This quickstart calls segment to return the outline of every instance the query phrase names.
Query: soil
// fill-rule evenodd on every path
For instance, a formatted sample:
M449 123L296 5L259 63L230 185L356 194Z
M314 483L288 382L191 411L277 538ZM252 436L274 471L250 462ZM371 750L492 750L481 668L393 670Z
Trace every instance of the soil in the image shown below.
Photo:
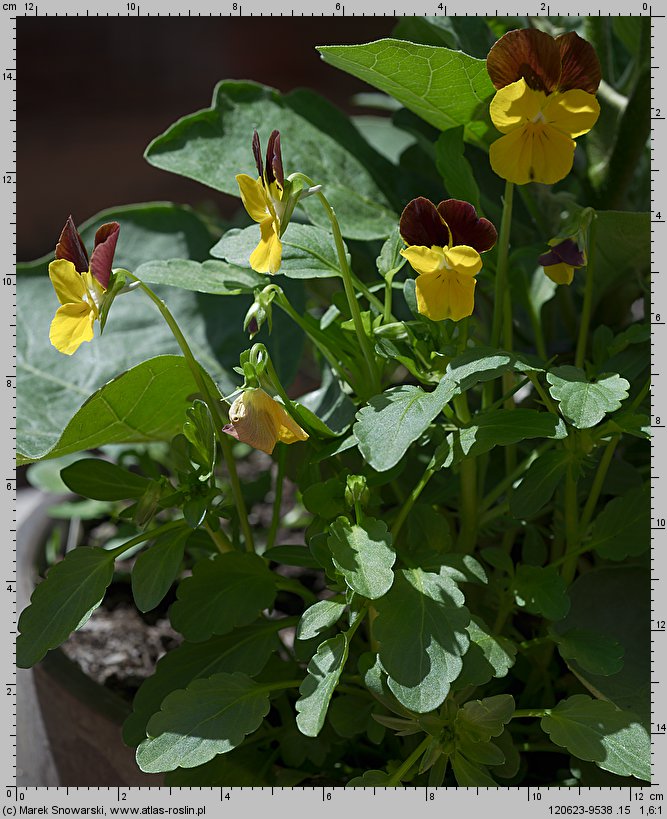
M77 664L87 676L117 693L130 702L136 691L145 678L151 675L159 658L180 643L182 638L171 626L166 616L161 616L153 622L147 622L132 604L131 599L122 601L122 589L112 587L109 603L97 609L89 621L80 629L72 634L61 648L68 658Z

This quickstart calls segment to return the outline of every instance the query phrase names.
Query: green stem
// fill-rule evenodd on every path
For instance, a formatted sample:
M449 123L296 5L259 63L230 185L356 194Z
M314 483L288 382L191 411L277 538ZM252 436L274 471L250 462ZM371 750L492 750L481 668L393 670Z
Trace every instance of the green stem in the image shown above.
M423 755L434 738L429 735L423 740L404 762L390 777L386 784L387 788L400 784L403 778Z
M324 342L323 335L315 333L314 328L308 326L294 309L282 291L276 294L275 302L303 331L310 339L332 369L344 382L348 382L349 378L341 366L337 358L330 351Z
M234 546L222 529L215 531L208 523L204 522L204 528L220 553L223 554L234 551Z
M515 711L511 718L511 719L520 718L540 718L547 716L551 713L551 709L546 708L544 709L519 709Z
M549 449L554 446L554 442L548 442L532 453L525 459L508 475L493 488L483 499L480 505L480 512L486 512L501 495L526 471L536 458L540 456Z
M261 685L261 690L265 692L269 692L285 690L293 688L299 688L303 682L303 679L297 679L295 680L290 680Z
M429 468L427 468L419 482L414 488L399 510L398 514L394 521L391 532L394 543L409 513L425 487L435 472Z
M580 537L584 537L591 520L616 448L620 440L619 436L614 436L608 442L602 456L585 505L580 519L579 530Z
M385 304L368 288L366 284L359 279L355 274L350 271L351 278L353 284L366 299L368 303L376 308L380 314L383 314L385 310ZM394 320L390 312L390 318L386 319L387 321Z
M527 375L548 411L557 416L559 416L558 409L540 382L536 372L529 372Z
M370 382L370 396L380 391L380 381L376 365L375 355L369 338L365 331L362 318L352 280L352 275L348 263L343 239L335 212L321 189L316 194L330 221L342 276L344 288L358 341L366 361Z
M597 217L593 214L588 234L588 258L586 270L586 278L584 298L578 336L575 359L575 366L582 368L584 363L590 322L591 318L593 297L596 249L596 227Z
M281 515L283 488L285 472L286 450L286 445L278 443L277 448L277 470L275 482L275 486L274 499L271 524L267 536L266 548L269 549L274 545L281 519Z
M578 554L579 542L578 504L577 497L577 481L574 473L575 465L569 464L567 473L565 487L565 516L566 550L565 559L561 574L567 586L571 583L575 574Z
M125 543L109 551L109 555L116 559L131 548L145 541L153 539L168 531L178 528L184 527L184 520L180 519L175 521L171 521L155 528L139 534Z
M300 597L305 603L310 604L316 603L319 598L295 579L291 578L287 578L279 575L274 575L275 585L277 589L293 593Z
M494 300L494 307L491 340L491 347L495 348L499 346L502 329L505 346L509 343L508 352L511 348L512 340L512 326L511 301L508 278L508 262L513 203L513 182L506 181L500 232L498 246Z
M459 465L461 494L460 499L460 526L457 550L466 554L472 552L476 544L478 515L477 510L477 466L475 458L465 458Z
M225 422L221 415L219 404L212 396L201 369L176 321L164 302L146 285L130 272L130 277L139 283L139 287L155 304L165 320L181 349L195 381L208 406L214 421L215 433L221 448L229 476L234 501L244 536L246 549L254 553L254 541L234 460L231 450L231 443L229 437L221 430Z

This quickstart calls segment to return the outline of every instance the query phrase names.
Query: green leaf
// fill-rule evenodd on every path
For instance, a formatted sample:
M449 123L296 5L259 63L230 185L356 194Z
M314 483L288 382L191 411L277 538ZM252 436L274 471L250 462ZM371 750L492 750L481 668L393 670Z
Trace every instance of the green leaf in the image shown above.
M596 259L594 277L594 303L600 300L606 292L618 286L620 278L627 280L638 279L649 270L650 263L651 223L651 214L647 212L609 211L597 211L596 228Z
M362 776L355 777L346 784L346 787L372 787L376 786L383 787L394 783L390 775L384 771L376 770L370 770L365 772Z
M149 479L138 475L120 467L113 463L94 458L87 458L78 460L62 469L60 474L66 486L72 491L80 495L97 500L114 501L142 497L151 483Z
M498 787L498 783L491 777L485 768L467 760L462 754L456 751L451 759L452 768L458 785L462 787Z
M325 424L325 434L339 436L348 429L354 419L356 408L349 396L344 392L338 379L327 365L322 368L322 380L319 388L298 398L299 399L291 404L299 421L303 421L307 425L312 425L312 414L319 422L317 429L321 433L320 427Z
M269 279L246 266L236 266L217 260L207 260L202 263L184 259L169 259L165 260L152 260L141 265L134 271L136 276L146 283L171 286L202 293L218 295L236 295L240 293L252 293L255 288L260 288L269 283Z
M208 406L204 401L197 399L186 411L186 419L183 425L183 434L192 445L194 449L193 460L205 468L210 476L215 465L216 447L215 424Z
M230 634L214 637L202 643L185 642L166 654L158 661L154 674L142 683L133 700L133 711L127 718L123 727L123 738L126 744L136 747L146 736L146 726L151 716L158 711L162 702L167 695L180 688L185 688L195 679L209 677L214 674L240 672L252 677L261 672L269 658L279 645L277 634L280 627L280 621L259 620L251 625L236 629Z
M148 145L145 156L154 166L188 177L225 193L240 196L234 175L244 172L256 177L251 145L253 128L257 126L262 145L266 145L271 130L279 124L286 175L298 170L321 184L340 221L343 234L349 238L366 239L382 238L388 235L397 218L390 210L386 198L360 161L328 134L294 111L275 89L246 81L222 81L214 90L212 107L182 118ZM310 220L325 228L329 227L328 217L313 196L302 204Z
M623 647L623 666L617 673L609 675L596 674L586 669L575 659L568 659L566 663L583 684L595 697L609 700L622 709L632 710L648 725L651 718L651 612L650 575L647 569L623 565L595 569L579 576L569 589L571 608L567 617L551 627L556 633L563 634L573 629L593 632L605 641L613 640Z
M515 701L511 695L502 694L478 700L468 701L457 713L455 723L457 732L466 736L474 742L487 742L493 737L498 737L503 733L504 727L510 720L515 710Z
M475 59L459 51L429 46L423 46L392 39L386 39L366 44L318 47L319 51L326 62L359 78L392 96L427 122L442 130L464 124L469 134L481 138L488 130L488 100L495 93L483 60Z
M558 486L564 477L568 467L570 456L565 452L555 451L545 453L535 460L526 472L522 481L512 494L510 498L510 510L512 515L517 518L530 518L536 515L551 499Z
M320 565L311 554L307 547L303 545L280 545L267 550L262 554L265 560L291 566L299 566L305 568L320 568Z
M331 704L328 714L331 725L336 733L342 738L351 738L367 731L372 713L376 706L375 700L366 697L343 694L336 697Z
M392 277L403 267L407 260L401 255L400 251L405 248L405 243L401 237L398 225L396 225L389 237L384 243L381 249L380 255L376 258L376 265L379 273L383 278Z
M595 521L589 546L604 558L617 561L622 560L629 556L637 556L650 549L650 486L646 484L626 492L623 496L610 500Z
M407 16L399 18L393 33L398 37L411 42L434 45L443 45L453 49L458 49L468 54L485 58L495 39L486 18L466 16Z
M364 517L362 524L352 524L346 517L340 516L331 524L328 542L335 567L340 571L350 589L364 597L371 599L378 599L390 589L394 579L392 568L397 557L392 546L392 539L384 522L370 517Z
M409 446L421 436L455 393L455 386L451 383L443 380L434 391L427 393L417 386L406 385L391 389L371 399L369 403L358 412L353 430L358 442L358 447L362 455L372 468L379 472L387 471L397 464L406 452Z
M342 633L322 643L308 665L307 670L308 674L299 688L300 696L296 703L297 716L296 720L299 730L306 736L314 737L318 735L323 726L331 697L337 685L348 655L348 642L346 634Z
M437 708L447 696L451 684L462 670L462 658L470 643L466 629L470 621L469 611L464 607L464 596L443 568L438 574L415 569L402 569L395 572L394 584L387 594L376 602L377 616L375 623L376 636L380 643L379 658L388 676L389 688L401 703L412 711L423 713Z
M315 226L291 223L282 238L283 252L279 273L291 278L305 279L314 278L323 278L341 275L336 248L331 234ZM226 232L219 241L211 250L211 255L223 259L242 268L249 268L249 258L259 242L260 233L258 224L242 229L232 229ZM349 261L349 254L346 249L346 254Z
M576 757L596 763L600 768L622 776L632 776L647 781L651 778L651 758L650 735L634 714L617 709L612 703L593 699L585 695L576 695L559 702L541 721L541 726L555 744L565 748Z
M239 787L262 787L270 784L264 773L266 758L266 751L254 744L249 747L242 746L222 755L217 756L203 765L192 768L178 768L166 774L164 784L170 787L186 788Z
M624 649L620 643L606 635L583 629L570 629L560 634L551 631L550 635L557 645L561 656L566 660L576 660L581 668L593 674L600 674L606 676L618 673L623 666L623 659Z
M176 356L159 356L136 366L111 381L92 395L74 415L56 442L50 448L39 450L23 445L23 461L47 457L57 457L69 453L116 443L139 443L160 440L168 440L180 431L191 396L198 389L184 358Z
M566 434L564 424L556 415L535 410L518 408L508 413L505 409L492 410L475 415L470 426L449 433L436 450L433 457L433 468L451 467L468 457L473 457L488 451L498 445L504 446L532 438L561 438Z
M540 371L540 367L532 362L526 357L493 349L479 347L466 351L455 358L448 364L445 376L442 380L456 386L457 393L464 392L479 383L497 378L508 372L535 372Z
M92 250L96 231L103 224L114 220L122 224L114 257L114 266L134 272L140 265L153 259L180 257L202 261L207 258L211 242L211 235L205 223L190 207L164 202L129 205L105 210L82 223L78 228L86 247ZM48 275L48 265L55 257L51 252L36 260L17 264L17 272L22 275Z
M333 600L322 600L312 605L307 609L303 613L297 627L296 634L297 639L302 640L312 639L318 636L336 623L343 614L347 604Z
M45 580L37 586L32 595L30 604L21 614L18 625L20 633L16 642L16 662L19 667L28 668L40 661L48 651L62 644L71 633L84 625L101 602L113 576L114 561L113 554L103 549L82 547L69 552L64 560L54 565L49 571Z
M567 615L570 605L565 582L554 568L545 568L534 566L520 565L516 572L513 584L515 597L517 604L532 614L541 615L550 620L560 620Z
M481 209L480 202L480 193L471 166L464 154L464 126L458 126L444 131L438 138L435 145L436 166L443 179L449 197L463 200L471 203L479 214Z
M173 627L182 633L186 639L195 642L206 640L215 634L226 634L236 627L251 623L262 610L272 607L276 592L273 575L263 560L258 555L235 553L215 556L212 560L202 559L195 564L192 575L181 582L177 592L177 600L170 609L170 617Z
M506 676L509 670L514 664L517 651L516 645L505 637L493 634L490 628L478 617L473 617L467 627L470 638L470 646L463 659L463 670L453 686L459 691L470 685L478 686L486 684L493 678L500 678Z
M139 610L143 612L150 611L158 605L167 593L177 577L181 568L186 540L190 533L188 529L180 529L166 532L157 538L152 546L140 554L133 566L131 577L132 591L135 602Z
M629 382L617 374L602 376L595 382L588 382L583 370L567 365L556 368L546 374L547 380L551 386L549 390L552 397L559 402L562 413L576 428L583 429L592 427L601 421L606 414L619 409L623 400L628 397Z
M246 736L259 728L270 707L268 690L245 675L237 672L216 674L209 678L196 680L184 690L178 690L167 696L160 711L152 716L147 726L148 738L139 745L136 755L137 763L143 772L155 773L173 770L178 767L189 768L206 763L218 754L226 753L241 744Z

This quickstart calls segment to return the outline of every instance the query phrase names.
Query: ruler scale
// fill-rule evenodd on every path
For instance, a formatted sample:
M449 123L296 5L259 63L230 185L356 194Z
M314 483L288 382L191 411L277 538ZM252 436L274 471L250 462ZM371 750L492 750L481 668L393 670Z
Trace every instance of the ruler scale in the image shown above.
M1 413L4 430L2 504L0 508L5 533L0 602L0 644L5 660L0 717L4 740L0 754L2 761L2 815L198 816L269 811L275 819L293 817L296 811L314 809L335 817L342 810L358 813L381 809L397 814L436 811L468 812L470 816L511 813L516 818L560 815L657 817L667 814L667 712L660 695L667 682L667 662L663 648L667 632L667 610L663 591L667 576L667 477L660 468L667 460L667 374L664 357L667 346L667 255L663 250L667 236L667 88L663 53L667 43L667 19L662 6L640 2L624 3L612 0L603 9L532 2L520 9L514 4L488 6L480 3L426 3L421 7L388 8L376 0L343 3L330 0L299 0L279 10L264 0L231 1L191 0L187 9L169 0L114 0L108 3L87 3L83 0L22 1L14 3L0 2L0 41L4 61L0 71L0 105L5 114L1 121L0 132L3 219L0 228L6 263L0 276L2 295L0 300L3 364ZM22 17L154 17L317 16L411 16L417 13L428 15L494 16L642 15L651 17L651 186L652 358L651 420L654 431L651 459L652 495L651 541L652 783L629 787L480 788L372 787L352 789L302 786L283 788L33 787L21 786L17 781L16 750L17 720L17 688L26 672L17 674L14 663L17 621L16 496L16 283L14 269L16 253L17 26Z

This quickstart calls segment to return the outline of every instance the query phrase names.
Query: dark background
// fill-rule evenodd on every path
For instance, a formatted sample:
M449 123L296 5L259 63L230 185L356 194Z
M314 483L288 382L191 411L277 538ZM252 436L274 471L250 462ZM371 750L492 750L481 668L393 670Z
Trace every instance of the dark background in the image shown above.
M178 118L210 105L214 85L220 79L252 79L285 91L307 85L349 112L351 95L370 87L324 63L315 50L315 45L364 42L390 36L395 18L22 18L17 19L17 260L28 261L52 250L69 212L78 224L104 208L143 201L164 200L193 204L212 202L228 217L238 206L238 201L181 177L153 168L142 157L148 143Z

